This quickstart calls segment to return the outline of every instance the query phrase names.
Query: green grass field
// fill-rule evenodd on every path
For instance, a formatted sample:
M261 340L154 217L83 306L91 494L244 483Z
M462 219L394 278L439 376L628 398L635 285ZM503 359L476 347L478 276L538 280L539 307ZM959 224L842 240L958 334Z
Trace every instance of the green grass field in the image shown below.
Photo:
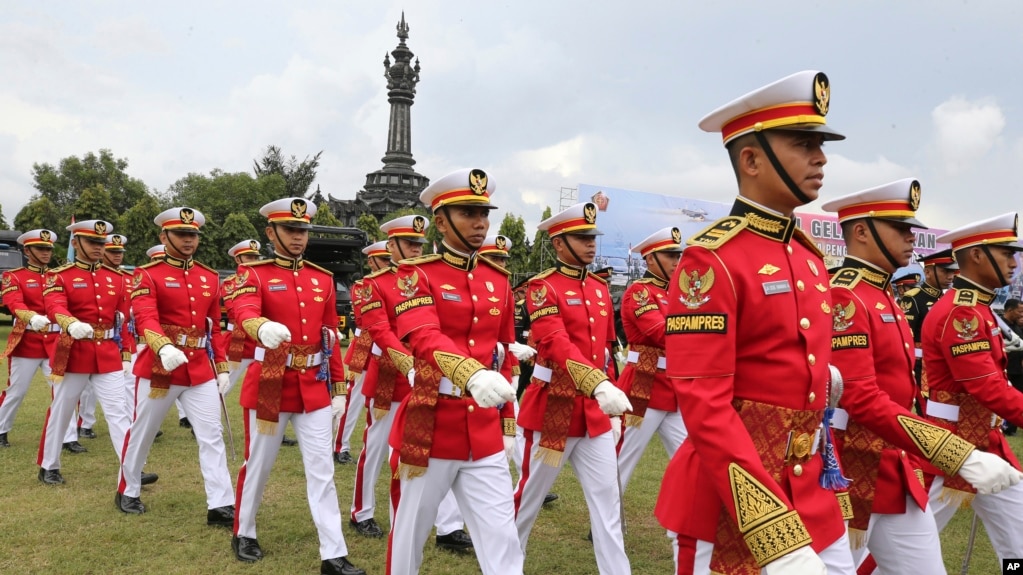
M149 511L143 516L125 516L113 504L118 468L101 413L95 430L100 438L82 441L89 453L61 456L66 485L51 487L37 482L36 452L50 393L41 376L37 376L9 436L12 446L0 452L0 573L138 574L143 573L293 574L319 572L318 542L306 502L304 477L298 447L283 447L270 478L258 519L259 539L267 557L256 565L238 562L231 551L229 530L205 526L205 499L195 443L189 431L178 426L173 409L151 451L146 469L160 474L159 483L143 488L142 497ZM552 489L562 497L543 510L531 535L525 573L577 575L597 573L591 546L584 538L589 528L584 498L568 465ZM636 574L671 574L670 544L651 513L667 459L658 440L652 443L633 478L626 497L627 525L626 547ZM386 539L366 539L344 525L351 560L371 574L384 574ZM959 574L970 524L970 513L961 511L941 536L949 574ZM480 573L474 558L435 550L431 543L427 548L422 573L459 575ZM989 542L981 526L969 573L978 575L1000 572ZM347 524L355 466L336 466L336 479L343 518ZM236 479L243 451L241 415L235 388L228 401L239 459L227 462ZM377 521L387 530L386 485L382 481L377 488ZM353 437L353 456L361 447L361 423ZM1017 451L1022 440L1009 438ZM0 340L6 339L7 328L1 329Z

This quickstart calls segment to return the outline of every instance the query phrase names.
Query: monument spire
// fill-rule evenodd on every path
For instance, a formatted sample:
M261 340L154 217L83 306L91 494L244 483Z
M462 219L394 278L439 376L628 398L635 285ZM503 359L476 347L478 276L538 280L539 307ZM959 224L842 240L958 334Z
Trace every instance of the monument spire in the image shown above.
M415 161L412 156L411 147L411 110L416 92L416 87L420 80L420 65L418 57L412 65L414 55L407 45L409 27L402 12L401 19L396 27L399 44L390 54L394 58L393 65L389 56L385 52L384 65L384 76L387 80L388 98L390 105L390 115L387 150L382 160L385 168L411 172Z

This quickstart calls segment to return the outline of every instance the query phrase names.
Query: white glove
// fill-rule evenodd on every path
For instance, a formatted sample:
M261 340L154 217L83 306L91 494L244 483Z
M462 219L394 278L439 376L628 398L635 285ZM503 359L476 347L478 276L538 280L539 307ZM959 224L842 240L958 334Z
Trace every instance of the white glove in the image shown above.
M517 342L511 342L508 346L510 351L520 362L528 360L536 355L536 350L528 345L521 344Z
M516 450L516 436L509 436L505 435L503 438L504 451L508 461L513 463Z
M469 379L466 385L466 389L481 407L495 407L501 404L515 400L515 391L499 372L488 370L480 370L473 374Z
M622 355L621 351L617 351L616 353L615 351L615 358L618 363L622 364L626 363L626 357Z
M75 321L68 325L67 332L74 340L79 340L93 337L94 331L91 325L80 321Z
M183 352L172 345L167 344L160 348L158 354L163 367L169 372L188 362L188 358Z
M29 324L30 329L34 331L40 332L49 327L50 323L48 317L42 314L36 314L30 319Z
M414 380L416 373L415 369L413 368L412 367L406 375L406 377L410 387L414 387Z
M622 417L611 417L610 419L612 435L614 444L617 446L621 437L622 433Z
M959 471L959 475L973 486L982 495L997 493L1020 482L1023 478L1023 474L999 456L986 452L975 450L966 459Z
M260 343L265 347L269 349L275 349L279 347L282 342L291 342L291 334L289 329L282 324L276 322L268 321L261 325L257 331L257 336Z
M1023 351L1023 339L1017 334L1013 332L1011 335L1011 339L1005 341L1004 348L1006 352L1014 352Z
M764 572L768 575L827 575L827 569L825 564L809 545L797 549L765 565Z
M346 400L347 396L342 395L338 395L331 399L331 409L332 417L336 419L341 417L345 412L346 404Z
M597 400L600 408L606 415L616 416L620 415L626 411L631 411L632 407L626 394L615 386L607 379L597 385L593 393L593 398Z
M130 361L122 361L123 374L126 378L127 377L131 375L131 371L132 365Z
M218 390L221 396L226 395L230 391L231 385L230 377L228 373L219 373L216 375L216 379Z

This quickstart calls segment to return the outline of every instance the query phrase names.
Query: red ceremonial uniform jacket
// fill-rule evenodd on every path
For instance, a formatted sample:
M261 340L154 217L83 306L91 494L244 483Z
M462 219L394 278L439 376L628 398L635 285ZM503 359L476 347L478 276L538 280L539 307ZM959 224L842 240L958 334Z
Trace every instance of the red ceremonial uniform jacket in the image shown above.
M668 307L667 290L668 282L648 272L645 277L631 284L625 291L621 299L621 311L622 325L630 348L638 345L658 348L660 357L664 357L665 341L665 319ZM679 410L676 395L666 376L664 369L658 369L655 375L647 408L671 412ZM618 382L623 391L630 393L636 369L635 362L630 361L623 370Z
M597 401L592 398L592 386L604 379L614 380L608 361L611 342L615 341L613 306L606 282L584 269L571 266L559 261L557 266L532 278L527 287L526 305L530 318L530 334L537 350L532 384L527 387L521 398L518 423L524 429L542 431L549 393L548 383L538 379L537 366L549 369L556 365L570 373L579 373L578 379L573 378L577 388L567 437L597 436L610 430L610 419L600 409ZM588 368L587 373L577 372L566 367L570 360ZM595 371L600 373L596 376L588 376ZM592 380L588 386L582 380Z
M395 306L406 299L399 293L397 282L397 266L393 265L365 277L360 286L360 298L359 312L361 319L361 328L368 331L374 344L382 356L392 350L409 357L411 353L399 339L395 332L397 328L397 318L394 311ZM395 383L391 402L399 402L409 395L411 388L405 375L399 368ZM367 373L367 377L363 384L363 394L369 398L375 397L379 368ZM370 362L379 363L379 359L375 356L370 358ZM370 375L374 376L370 382Z
M291 334L291 345L310 345L321 351L323 326L335 331L338 324L334 278L329 271L302 259L292 259L275 254L275 258L241 265L237 270L233 306L236 320L252 338L256 338L259 326L270 320L287 326ZM318 367L284 370L280 412L300 413L313 411L330 405L331 399L328 384L341 380L344 373L338 344L335 342L329 361L330 381L326 382L317 380ZM257 409L258 391L262 364L257 360L247 369L240 397L242 408Z
M352 311L354 327L352 339L348 343L343 361L346 368L350 363L355 350L357 341L362 334L361 309L361 300L362 278L354 281L350 289L350 294L352 306Z
M95 328L99 326L115 326L115 312L121 312L121 342L130 347L130 334L128 330L129 306L128 287L123 280L122 271L98 263L90 264L77 261L48 271L43 295L47 314L51 320L61 325L63 331L76 320L91 324ZM72 343L65 372L89 374L110 373L122 370L122 353L115 339L77 340Z
M927 411L928 418L956 433L982 450L998 454L1019 469L1019 464L1000 428L999 416L1018 426L1023 426L1023 394L1009 384L1005 373L1006 359L1003 337L989 304L994 300L994 293L961 275L955 278L951 289L941 297L924 320L922 342L930 395ZM954 419L949 411L958 412Z
M835 436L845 475L851 479L850 495L855 515L849 527L865 531L871 514L905 514L907 494L923 510L928 503L928 492L924 487L921 460L934 462L954 472L973 448L911 412L916 389L913 373L915 350L912 331L890 289L890 274L851 256L846 256L843 267L834 274L831 282L833 305L832 363L842 373L844 384L839 416L849 415L844 432L836 417Z
M233 302L236 276L232 275L224 279L221 285L221 295L228 322L221 338L225 355L228 353L231 340L236 329L244 333L244 331L238 323L234 311L234 300ZM256 342L246 334L244 338L244 345L242 353L242 359L253 359L256 346Z
M441 253L401 261L396 277L400 302L394 308L398 337L407 343L415 358L442 372L445 368L437 363L437 352L470 359L486 369L496 369L496 347L514 341L514 302L506 271L473 254L465 256L446 250ZM436 403L430 458L459 460L480 459L503 450L502 419L514 418L513 406L509 403L502 408L480 408L467 389L460 398L440 397ZM404 440L408 407L413 395L409 395L396 412L390 439L392 448L400 449ZM424 385L419 375L414 378L414 386ZM464 386L466 381L456 381L445 373L457 386Z
M51 356L57 340L57 334L48 330L43 333L32 331L26 323L36 314L47 315L43 299L43 290L46 269L30 265L5 271L2 276L2 301L15 318L15 330L20 322L24 332L14 346L8 345L8 354L15 357L32 358L46 358Z
M220 334L219 275L215 270L191 259L181 260L168 255L164 259L150 262L135 269L131 302L137 332L148 344L140 350L133 372L139 378L152 379L154 361L159 361L158 350L165 345L172 344L185 353L188 362L169 373L171 385L190 386L205 383L215 378L214 363L218 372L227 372L228 368ZM188 346L183 339L178 340L165 326L172 326L186 331L193 340ZM205 345L198 345L193 338L212 337L213 358L211 362Z
M823 418L829 378L831 299L828 274L819 251L794 221L738 197L729 217L723 218L689 240L669 288L666 327L667 375L674 383L689 435L667 467L655 512L662 525L681 534L715 543L733 556L721 558L729 568L754 568L811 542L814 550L821 551L846 533L836 494L819 486L822 457L813 440ZM742 533L742 540L718 541L719 521L723 532Z

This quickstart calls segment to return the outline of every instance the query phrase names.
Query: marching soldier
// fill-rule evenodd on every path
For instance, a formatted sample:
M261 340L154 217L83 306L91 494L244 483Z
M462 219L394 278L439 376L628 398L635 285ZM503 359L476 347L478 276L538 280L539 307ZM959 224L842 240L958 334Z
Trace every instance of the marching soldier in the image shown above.
M905 296L907 291L914 288L921 280L920 274L915 272L911 273L906 273L891 280L891 284L895 289L897 297L901 298Z
M60 468L60 450L75 408L86 385L92 385L103 409L115 455L119 461L131 416L123 389L123 368L119 342L130 337L127 329L128 305L127 288L120 271L101 264L107 232L112 231L112 225L103 220L87 220L68 226L75 251L75 262L48 271L43 296L47 316L62 327L50 363L50 378L54 386L53 397L40 444L38 461L40 481L49 484L64 483ZM148 482L155 481L156 475L149 475Z
M151 261L161 259L165 256L165 247L161 244L157 244L147 249L146 253L147 257L149 257Z
M264 554L257 540L255 521L266 483L281 444L285 426L290 421L295 430L303 458L309 504L320 542L321 573L325 575L364 575L364 571L351 564L343 534L331 458L332 412L340 412L345 406L343 371L336 334L337 324L335 284L331 273L302 258L309 238L310 219L316 214L316 206L301 198L285 198L263 205L259 212L269 220L265 232L274 247L274 258L243 265L237 269L233 301L236 323L258 342L254 362L245 374L240 400L245 413L246 458L238 476L236 514L232 547L238 560L249 562L261 560Z
M621 302L621 318L630 345L626 364L618 385L626 392L633 409L624 414L624 428L618 456L619 471L623 495L634 470L654 434L658 434L669 457L673 455L686 437L686 428L681 416L674 391L665 375L666 362L664 333L668 283L679 261L682 251L680 230L675 227L668 227L655 232L630 250L645 259L647 270L644 276L630 285L623 294Z
M133 316L130 312L127 320L130 337L126 340L120 342L122 363L124 370L124 377L125 395L130 413L134 413L135 404L135 378L131 371L136 356L134 336L135 332ZM86 386L79 405L79 411L78 432L80 437L92 439L97 438L92 428L96 420L95 415L95 397L90 387ZM122 266L127 240L126 236L118 234L108 234L105 241L103 256L104 265L123 272ZM131 290L132 278L130 273L122 273L129 295Z
M944 566L938 532L928 502L920 460L926 461L951 476L956 474L985 492L998 491L1020 481L1021 474L995 455L978 451L963 439L911 413L915 387L912 374L914 358L911 332L888 286L892 273L910 262L915 239L914 229L924 226L914 218L922 195L918 181L908 178L834 199L821 206L826 211L837 212L848 251L842 267L832 276L832 361L842 374L845 389L832 423L845 474L853 481L849 491L854 516L849 525L854 557L869 551L883 573L944 573Z
M161 259L165 257L165 247L161 244L157 244L147 249L146 254L150 259L150 261ZM178 412L179 426L185 428L191 429L191 425L188 419L184 408L179 401L175 401L175 406ZM138 350L145 346L145 341L140 338Z
M203 213L188 207L176 207L160 212L153 221L161 229L160 238L167 250L164 258L135 269L131 297L136 328L147 344L139 353L133 370L138 382L135 416L125 442L122 466L115 501L119 510L129 514L142 514L147 510L140 498L140 475L153 441L172 403L179 400L187 409L198 446L200 467L206 488L207 525L230 527L234 521L233 493L221 423L218 387L228 383L228 367L220 341L219 275L214 269L195 261L193 257L199 245L199 230L206 223Z
M334 453L334 462L343 465L355 463L350 451L350 438L363 407L360 403L363 393L364 372L373 350L373 343L369 332L362 329L361 311L362 303L361 298L363 279L354 280L350 290L355 329L353 341L349 345L343 362L348 368L346 406L340 416L340 420L336 426ZM386 241L380 241L363 248L362 253L367 256L367 264L372 274L387 266L390 255L386 248ZM354 412L350 409L353 398L357 398Z
M2 277L2 295L3 303L14 317L14 325L8 339L4 355L8 358L9 370L8 386L0 396L0 448L9 447L8 433L12 430L16 416L36 372L41 368L48 382L50 373L49 361L57 341L60 325L51 322L47 317L43 299L43 288L48 265L52 257L56 233L45 229L35 229L27 232L16 238L27 260L26 266L5 271ZM72 452L84 451L84 447L78 446L78 435L73 424L64 435L63 448Z
M537 228L548 233L558 259L555 267L531 278L527 292L527 308L530 315L531 333L537 352L532 382L523 395L518 420L524 436L522 473L516 494L517 509L516 524L523 553L544 499L565 462L570 460L586 497L597 565L601 574L626 574L632 571L624 549L619 486L615 448L621 429L620 415L631 408L626 395L610 381L611 343L615 340L613 309L606 283L585 270L596 254L596 236L602 233L596 228L596 206L589 202L577 204L541 222Z
M981 450L999 456L1019 470L1019 464L1001 430L1001 419L1005 418L1018 426L1023 425L1023 393L1010 386L1005 375L1005 337L989 305L994 301L995 290L1007 285L1017 266L1015 256L1023 247L1018 241L1017 213L1011 212L993 218L969 224L939 236L936 241L950 244L961 273L953 280L952 287L931 308L922 327L923 358L930 395L925 413L931 421L961 436ZM957 476L937 476L930 489L930 502L939 531L944 527L958 508L969 503L983 522L999 559L1023 557L1023 484L1017 484L1000 492L976 490L961 473Z
M498 372L498 348L514 340L513 303L507 273L479 257L477 252L486 237L495 184L482 169L463 169L438 179L422 192L419 199L433 211L434 223L443 238L439 253L401 262L395 280L399 303L394 307L398 338L406 342L414 357L415 374L412 394L398 407L391 436L392 468L401 484L390 536L388 567L390 575L419 573L425 542L436 518L439 503L452 490L469 528L483 575L522 574L523 555L516 540L511 477L505 458L514 450L514 391L507 378Z
M921 335L923 322L927 314L945 290L949 288L959 268L953 257L951 247L922 257L917 260L923 267L924 278L918 287L907 290L899 302L913 333L915 353L914 373L918 387L923 388Z
M721 132L740 190L730 214L690 239L669 286L666 331L667 375L675 387L688 435L666 470L655 512L664 527L679 534L678 572L753 573L762 568L769 575L853 575L854 570L842 512L834 491L821 485L823 471L839 472L833 459L826 467L820 431L828 395L831 319L831 301L825 264L813 241L796 225L793 210L816 199L823 183L824 141L844 138L826 125L830 94L829 80L823 73L804 70L741 97L711 113L699 123L703 131Z
M236 323L232 299L236 275L230 275L221 283L221 297L225 305L227 316L227 325L223 337L224 347L230 370L228 384L219 389L221 396L226 396L245 373L253 361L256 344L252 338L247 337L245 331ZM229 249L228 253L233 259L237 267L260 260L261 243L256 240L249 239L240 241Z

